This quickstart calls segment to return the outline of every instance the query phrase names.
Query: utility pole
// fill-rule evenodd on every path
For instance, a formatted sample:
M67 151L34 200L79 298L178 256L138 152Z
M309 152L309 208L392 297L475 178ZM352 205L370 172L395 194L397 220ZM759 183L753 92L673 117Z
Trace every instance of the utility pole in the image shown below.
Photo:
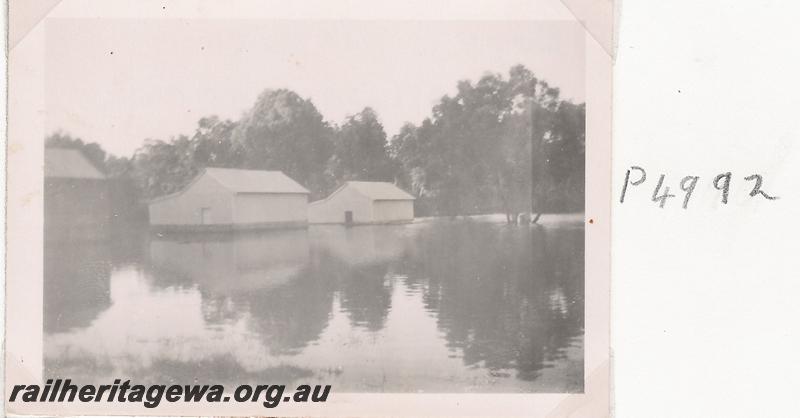
M540 139L537 130L537 119L539 108L533 97L530 102L531 150L531 212L534 214L531 222L536 224L540 218L543 207L544 194L541 186L543 166L545 162L543 158L542 145L542 139Z

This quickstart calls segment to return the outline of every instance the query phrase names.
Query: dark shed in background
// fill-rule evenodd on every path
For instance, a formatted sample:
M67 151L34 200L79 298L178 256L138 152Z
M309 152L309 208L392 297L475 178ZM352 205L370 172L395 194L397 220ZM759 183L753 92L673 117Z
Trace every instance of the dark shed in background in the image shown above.
M106 238L109 228L111 209L109 199L109 186L105 175L86 158L80 151L73 149L45 148L44 169L44 237L46 241L59 240L77 241L96 240Z

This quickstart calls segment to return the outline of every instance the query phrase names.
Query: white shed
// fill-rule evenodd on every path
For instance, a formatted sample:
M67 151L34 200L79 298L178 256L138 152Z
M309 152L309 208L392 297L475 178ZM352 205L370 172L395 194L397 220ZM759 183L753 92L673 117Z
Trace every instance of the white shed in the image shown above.
M359 224L409 222L414 219L414 197L391 183L383 182L348 181L325 199L313 202L309 206L309 223Z
M154 199L149 204L150 225L164 229L238 229L291 226L305 226L308 222L308 190L280 171L264 171L214 168L207 168L181 191Z

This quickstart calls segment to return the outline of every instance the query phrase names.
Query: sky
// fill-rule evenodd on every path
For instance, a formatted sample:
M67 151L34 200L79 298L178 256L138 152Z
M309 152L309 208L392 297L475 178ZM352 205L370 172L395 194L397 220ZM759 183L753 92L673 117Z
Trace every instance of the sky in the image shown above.
M489 21L388 21L136 19L51 19L46 22L45 74L46 132L60 131L96 143L117 156L129 156L148 139L167 139L182 134L192 135L200 118L209 115L235 120L252 106L260 92L266 89L288 88L311 100L326 120L340 125L344 119L370 105L377 112L390 138L406 122L418 123L431 114L431 109L443 95L455 93L457 80L476 80L487 71L507 74L510 67L521 62L539 77L561 90L562 98L582 103L585 99L584 30L575 22Z

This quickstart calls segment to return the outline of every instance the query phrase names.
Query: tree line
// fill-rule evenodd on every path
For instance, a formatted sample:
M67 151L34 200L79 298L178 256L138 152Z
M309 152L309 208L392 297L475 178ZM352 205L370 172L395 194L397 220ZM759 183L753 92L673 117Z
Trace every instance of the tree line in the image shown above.
M519 213L582 211L584 206L585 105L560 99L559 91L520 64L511 68L507 75L488 73L475 82L467 80L458 81L456 95L444 95L432 109L431 114L417 125L407 122L390 141L376 111L369 107L337 124L327 121L311 101L288 89L267 89L259 95L254 105L236 121L210 116L200 118L194 133L165 139L149 139L130 157L120 157L107 153L98 144L86 142L57 131L46 138L46 147L80 148L91 162L120 184L127 184L142 206L147 199L179 191L206 167L280 170L309 189L314 200L325 197L345 181L353 180L393 182L417 197L416 215L450 216L503 212L510 222L516 222Z

